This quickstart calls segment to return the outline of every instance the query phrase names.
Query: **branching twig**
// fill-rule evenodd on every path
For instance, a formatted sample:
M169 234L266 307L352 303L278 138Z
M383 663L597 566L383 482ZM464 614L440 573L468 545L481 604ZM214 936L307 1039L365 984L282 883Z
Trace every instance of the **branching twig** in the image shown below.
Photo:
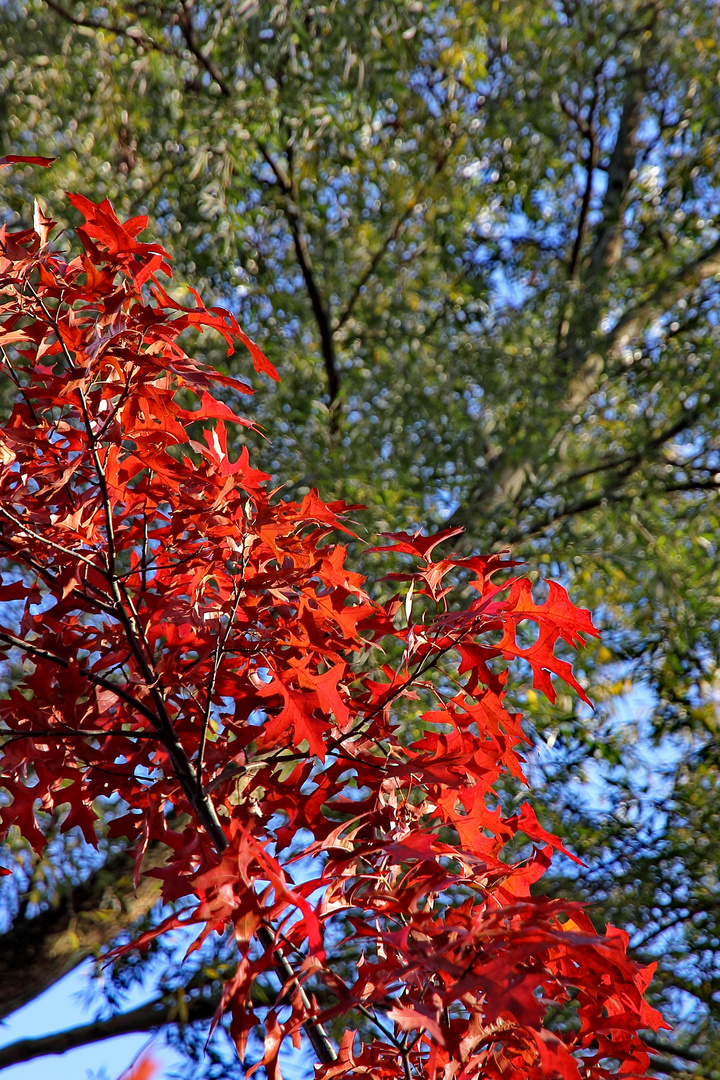
M196 769L198 796L202 797L204 793L202 774L207 733L217 676L237 612L238 607L242 593L242 588L236 585L235 596L227 624L222 633L217 635L214 648L212 665L206 689L206 699L202 717L201 736L196 762ZM242 576L244 580L245 558L245 550L243 546Z
M121 687L116 685L109 680L83 667L78 667L79 673L90 682L111 692L121 700L140 713L157 729L159 725L159 719L156 714L143 703L135 698ZM70 661L47 650L3 630L0 634L0 639L26 652L30 655L50 662L67 670L70 666Z

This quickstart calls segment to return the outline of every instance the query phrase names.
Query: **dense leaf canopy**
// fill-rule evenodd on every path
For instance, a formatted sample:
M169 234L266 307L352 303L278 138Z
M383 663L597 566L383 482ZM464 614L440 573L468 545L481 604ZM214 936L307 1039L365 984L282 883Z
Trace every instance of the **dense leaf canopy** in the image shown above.
M565 716L555 720L526 685L513 691L531 705L538 754L533 769L567 841L589 864L569 882L628 930L640 957L661 959L655 994L676 1028L680 1056L664 1062L670 1071L701 1060L704 1072L718 1068L718 824L717 783L718 530L717 193L719 104L717 10L709 0L531 0L508 4L361 3L108 5L8 1L0 12L0 152L58 156L52 170L6 169L0 181L7 204L22 218L32 189L55 218L64 215L63 188L111 199L122 217L147 212L185 280L232 309L278 367L283 380L255 396L251 417L272 435L267 443L248 430L258 461L301 500L312 489L370 507L362 525L413 530L427 519L464 525L471 546L511 546L542 572L559 576L577 601L593 609L604 634L582 661L600 709L594 717L560 697ZM194 354L221 366L222 354L202 340ZM643 688L619 706L630 685Z
M597 630L554 581L538 606L527 578L496 579L515 564L499 555L435 558L434 550L461 530L391 535L380 551L410 558L409 570L389 575L409 587L382 605L366 595L363 578L347 569L345 546L325 540L347 529L345 504L325 504L313 489L301 504L276 499L244 449L235 462L228 452L226 422L250 426L214 396L216 387L245 389L237 380L194 363L178 339L190 327L247 345L257 371L276 372L229 312L174 303L157 278L171 271L161 246L137 240L148 219L117 220L110 204L69 196L85 220L77 232L84 251L72 259L53 250L53 223L36 204L32 230L0 231L0 348L19 397L0 436L0 549L7 569L0 600L17 619L0 625L0 657L19 659L23 674L2 701L3 834L11 828L41 857L58 814L93 847L104 803L118 806L109 832L134 844L137 880L151 839L168 846L166 865L149 872L162 879L162 900L182 906L110 958L145 946L166 931L202 926L188 953L229 928L235 943L235 971L225 984L213 1026L229 1011L230 1033L242 1059L260 1019L252 1005L253 990L269 971L281 978L276 1000L266 1012L263 1054L246 1069L282 1080L278 1055L288 1035L298 1047L303 1027L318 1061L316 1077L392 1077L600 1080L645 1074L650 1058L638 1029L668 1026L643 998L653 972L626 958L628 935L612 927L600 936L579 904L530 894L561 842L541 826L529 802L505 813L499 781L505 775L524 785L521 714L506 710L507 661L523 660L536 690L555 702L554 674L589 702L558 646L581 647ZM341 969L348 932L363 943L344 978ZM345 1031L335 1049L322 1023L341 1017ZM537 625L538 640L525 646L519 627ZM465 608L456 605L458 575L471 599ZM308 990L316 981L323 1005Z

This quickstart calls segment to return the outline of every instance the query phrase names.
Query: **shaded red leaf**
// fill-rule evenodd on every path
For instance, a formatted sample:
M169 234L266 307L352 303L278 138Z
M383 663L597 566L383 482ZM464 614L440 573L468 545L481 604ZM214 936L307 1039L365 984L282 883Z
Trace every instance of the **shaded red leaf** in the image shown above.
M10 155L6 155L0 158L0 168L17 164L29 164L38 165L44 167L50 167L56 159L53 157Z

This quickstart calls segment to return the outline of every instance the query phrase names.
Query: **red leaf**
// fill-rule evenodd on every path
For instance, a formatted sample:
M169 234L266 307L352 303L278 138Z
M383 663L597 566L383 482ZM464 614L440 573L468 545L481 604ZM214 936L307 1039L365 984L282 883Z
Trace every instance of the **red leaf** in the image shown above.
M264 373L268 375L275 381L280 381L280 377L274 365L270 362L258 345L238 328L237 335L250 352L254 368L259 373Z
M414 1008L398 1006L394 1006L387 1011L388 1018L392 1020L403 1030L414 1030L419 1029L429 1032L435 1041L441 1046L445 1046L445 1037L436 1018L426 1009L419 1005Z
M29 164L38 165L44 167L50 167L56 159L47 157L34 156L7 155L0 158L0 168L6 167L15 164Z
M158 1073L158 1063L150 1056L144 1054L143 1057L122 1074L121 1080L149 1080Z
M346 665L343 661L334 665L320 675L314 675L312 683L324 708L333 712L337 723L342 731L346 730L351 719L351 715L348 706L339 693L338 686L340 680L344 678L346 673Z
M396 533L387 533L381 534L392 540L391 544L370 549L377 552L388 551L411 554L426 560L439 544L463 532L463 527L454 527L440 531L430 536L424 536L420 530L412 535L404 532Z
M106 248L109 255L141 254L148 255L158 254L167 258L167 254L158 243L151 245L137 243L134 238L139 230L138 221L143 219L134 218L123 224L118 220L111 203L107 199L96 205L82 195L68 193L69 201L84 215L86 222L84 229L87 235L100 241Z

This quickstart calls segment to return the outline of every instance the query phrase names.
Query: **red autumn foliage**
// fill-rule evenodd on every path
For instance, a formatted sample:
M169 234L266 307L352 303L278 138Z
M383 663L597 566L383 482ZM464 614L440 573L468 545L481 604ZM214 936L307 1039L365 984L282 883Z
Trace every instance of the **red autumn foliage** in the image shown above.
M140 1059L132 1064L129 1069L124 1072L120 1080L149 1080L158 1075L158 1069L157 1064L153 1058L144 1054Z
M507 576L513 563L499 556L433 558L435 547L455 534L393 536L384 548L404 563L402 593L382 604L370 597L336 536L352 533L344 505L324 503L314 490L300 504L279 499L243 451L234 461L228 451L227 424L252 425L217 396L223 390L248 393L246 384L193 362L178 340L184 331L213 331L248 348L257 371L276 373L226 310L178 304L156 279L170 267L160 244L138 242L145 218L120 223L110 205L70 196L86 223L75 231L82 249L73 258L52 244L52 223L36 208L34 229L0 233L0 347L18 390L14 411L0 434L1 653L22 663L23 678L0 703L3 769L2 829L15 825L38 852L45 844L43 812L58 810L94 844L97 799L120 796L127 810L112 828L136 844L138 863L150 839L163 840L172 852L161 875L165 899L186 905L135 946L171 927L197 925L199 945L211 932L232 929L239 963L222 999L241 1055L257 1018L249 996L255 979L274 969L284 984L267 1016L263 1064L270 1078L280 1077L278 1051L284 1039L308 1034L318 1057L317 1077L584 1079L644 1075L650 1056L637 1030L663 1025L643 996L652 973L626 957L627 936L613 927L600 936L578 904L531 894L561 842L542 828L529 804L506 814L495 787L507 775L523 781L521 715L505 709L506 661L523 658L538 689L554 700L553 673L585 695L555 645L578 646L596 630L559 585L537 606L528 581ZM312 876L298 869L290 844L302 829ZM336 1050L321 1025L342 1016L345 1034ZM536 622L540 636L529 648L517 641L522 621ZM336 963L355 937L355 964Z

